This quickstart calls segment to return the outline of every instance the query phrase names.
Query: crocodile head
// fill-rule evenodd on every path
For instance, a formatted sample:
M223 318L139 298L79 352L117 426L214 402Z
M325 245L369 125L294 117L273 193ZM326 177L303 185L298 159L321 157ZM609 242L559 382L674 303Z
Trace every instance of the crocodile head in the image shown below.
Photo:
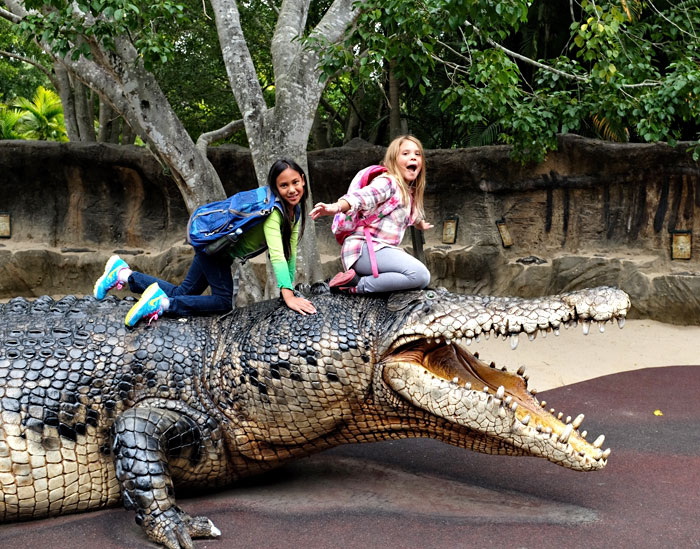
M602 469L606 464L610 449L602 450L604 435L592 442L586 441L586 431L579 430L584 416L564 417L536 398L534 390L529 390L523 368L513 374L481 359L467 348L490 334L510 338L513 348L521 334L533 337L540 331L558 331L563 324L582 323L586 334L591 321L603 323L616 320L622 325L630 304L628 295L616 288L602 287L537 299L501 298L451 294L441 289L392 295L387 306L397 314L396 320L386 334L380 347L381 360L374 376L375 394L383 406L405 415L406 409L417 409L439 418L438 425L425 425L425 435L476 451L494 454L539 456L571 469L584 471Z

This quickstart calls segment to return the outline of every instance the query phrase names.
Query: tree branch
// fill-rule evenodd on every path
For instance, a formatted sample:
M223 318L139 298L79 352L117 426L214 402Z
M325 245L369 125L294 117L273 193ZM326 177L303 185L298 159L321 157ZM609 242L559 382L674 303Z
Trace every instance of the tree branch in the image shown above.
M276 82L283 79L287 75L302 44L301 40L308 15L309 5L309 0L284 0L281 7L271 43L271 51Z
M11 22L16 24L20 22L22 18L20 16L16 15L13 13L2 8L0 8L0 17L1 17L10 21Z
M252 58L242 31L239 12L235 0L211 0L223 58L230 84L240 111L245 122L252 124L260 121L267 108ZM252 132L247 132L250 140Z
M209 144L226 138L238 131L244 128L244 121L240 119L231 122L219 129L204 133L201 134L197 140L196 146L202 153L206 155L206 150Z
M493 47L502 51L508 56L534 66L540 69L557 74L565 78L581 82L588 82L588 78L573 74L568 73L547 65L541 63L517 53L497 43L488 37L483 37L479 29L469 21L465 21L465 26L472 28L477 35L482 36L487 43Z
M55 89L58 89L58 84L53 75L52 72L38 62L32 59L16 54L2 50L0 50L0 56L4 56L17 59L24 62L29 64L39 69L48 77Z
M516 53L502 46L486 36L485 41L491 46L502 51L507 55L514 58L543 70L557 74L565 78L580 82L587 83L591 80L586 77L568 73L536 61ZM622 84L618 87L622 89L648 87L654 87L660 85L660 82L650 81L639 82L641 83L627 84ZM473 28L476 34L481 36L479 29L466 20L465 25Z

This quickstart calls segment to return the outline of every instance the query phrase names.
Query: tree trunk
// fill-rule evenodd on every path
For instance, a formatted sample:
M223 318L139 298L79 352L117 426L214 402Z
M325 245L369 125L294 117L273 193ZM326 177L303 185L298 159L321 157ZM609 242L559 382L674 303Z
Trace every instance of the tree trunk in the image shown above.
M100 91L110 103L146 141L149 147L170 171L182 195L188 210L192 211L200 204L224 198L225 193L219 177L206 156L199 151L174 112L152 74L145 70L137 52L126 39L116 39L116 51L108 53L100 50L89 60L83 57L73 61L69 55L61 61L91 87ZM91 44L96 49L100 46Z
M299 39L307 34L306 26L310 0L282 0L272 41L271 49L275 80L275 106L268 109L242 30L236 0L211 0L224 61L231 86L245 125L258 183L263 185L272 161L282 156L292 157L308 172L306 150L314 116L325 84L321 83L318 54ZM92 49L90 60L82 56L74 60L69 53L58 61L94 90L98 90L144 140L173 176L187 207L191 212L199 204L223 198L225 194L219 177L203 151L198 150L172 109L154 76L144 68L143 60L130 41L127 33L114 38L114 51L105 51L94 37L79 38ZM307 35L321 42L338 43L343 37L346 29L358 15L360 0L333 0L318 25ZM313 222L309 222L298 255L298 267L304 281L320 279L320 265ZM18 16L25 17L27 13L21 1L5 0L5 4ZM50 47L43 43L44 48L50 52ZM306 205L314 204L310 197Z
M96 139L93 121L93 111L90 99L90 90L81 82L76 78L70 78L73 84L75 104L75 111L77 123L79 128L81 141L86 142L94 142Z
M68 72L64 66L56 60L53 65L57 83L57 90L61 99L66 130L68 138L72 142L77 142L81 141L80 131L78 125L75 109L73 90Z
M126 121L126 120L122 119L121 142L122 145L133 145L135 141L136 136L134 131Z
M117 115L110 105L105 100L101 99L99 103L99 122L98 141L103 143L106 142L110 142L110 139L112 130L113 120Z
M320 150L321 149L329 148L330 144L327 138L327 128L320 113L320 109L317 109L313 121L311 133L314 149Z
M389 126L390 140L402 134L400 99L400 84L394 73L394 68L397 63L393 60L389 62Z

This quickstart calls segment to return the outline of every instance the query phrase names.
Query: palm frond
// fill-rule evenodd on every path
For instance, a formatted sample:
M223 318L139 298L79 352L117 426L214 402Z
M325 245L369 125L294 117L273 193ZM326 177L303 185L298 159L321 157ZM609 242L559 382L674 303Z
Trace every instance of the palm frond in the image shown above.
M626 127L620 126L610 122L606 117L595 114L592 117L593 122L597 132L602 138L608 141L619 142L625 143L629 141L629 131Z
M639 19L642 11L642 4L641 0L620 0L622 9L627 16L628 20L631 22Z
M471 129L468 135L468 145L473 147L491 145L497 141L498 134L500 130L500 125L497 123L492 123L487 126L477 125Z
M15 139L20 139L21 137L20 133L16 130L17 123L22 116L22 112L11 108L0 107L0 140Z

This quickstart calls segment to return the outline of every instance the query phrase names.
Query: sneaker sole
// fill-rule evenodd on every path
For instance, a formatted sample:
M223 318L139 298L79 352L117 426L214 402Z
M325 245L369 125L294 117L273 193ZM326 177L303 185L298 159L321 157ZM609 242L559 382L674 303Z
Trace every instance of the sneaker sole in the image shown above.
M350 270L342 273L339 273L332 278L329 283L329 287L338 287L347 285L347 283L353 280L355 276L355 272Z

